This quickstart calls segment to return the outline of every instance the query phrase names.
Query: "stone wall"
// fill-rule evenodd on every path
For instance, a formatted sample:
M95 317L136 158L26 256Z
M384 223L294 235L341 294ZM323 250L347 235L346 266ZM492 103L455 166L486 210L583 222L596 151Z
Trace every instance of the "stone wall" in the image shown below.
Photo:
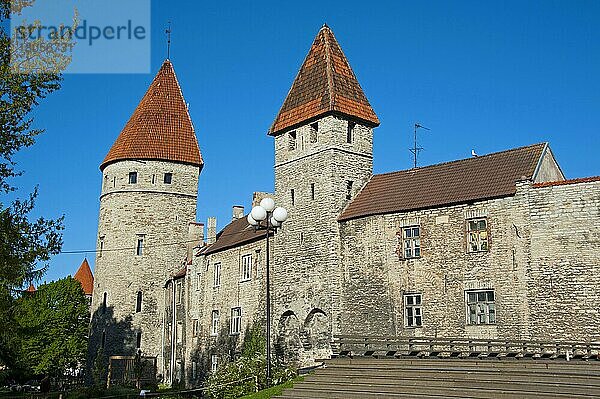
M599 313L600 291L600 181L534 188L530 189L531 235L531 261L528 284L532 335L541 339L566 339L584 341L600 341L600 317Z
M199 168L194 166L160 161L121 161L110 164L104 169L98 231L98 249L95 266L95 284L92 302L92 327L90 339L90 351L92 359L101 343L103 332L105 337L105 355L132 354L135 350L137 333L141 332L141 349L145 356L158 356L159 374L162 374L162 328L164 309L163 286L171 274L181 268L186 256L189 222L195 221ZM136 312L136 299L138 290L142 292L142 312ZM136 255L137 241L143 237L143 255ZM129 184L129 172L137 172L137 183ZM164 184L164 175L172 172L172 184ZM103 297L106 292L108 310L103 310Z
M333 116L327 116L318 120L318 131L316 143L302 143L302 138L310 137L314 125L308 124L296 129L296 148L289 145L289 131L275 137L275 203L288 209L289 217L275 237L272 293L274 300L272 329L280 336L275 341L281 352L298 351L293 360L303 362L328 355L322 344L312 345L315 336L329 337L336 328L334 315L339 312L339 286L340 282L339 265L340 241L336 218L372 175L372 129L356 123L352 133L352 143L346 142L349 121ZM326 321L316 323L321 330L316 331L315 317L320 320L325 317Z

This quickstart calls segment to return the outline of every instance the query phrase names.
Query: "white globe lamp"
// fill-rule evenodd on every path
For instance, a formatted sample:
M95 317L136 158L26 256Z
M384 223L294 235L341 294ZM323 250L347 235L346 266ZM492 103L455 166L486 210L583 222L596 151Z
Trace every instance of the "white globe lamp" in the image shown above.
M281 207L278 207L274 209L273 213L273 217L277 222L282 223L286 221L288 217L288 214L286 209Z
M266 210L268 212L272 212L275 208L275 203L273 199L271 198L265 197L267 198L262 199L260 203L260 206Z
M257 206L252 209L252 210L250 214L253 219L258 222L265 220L267 217L267 211L261 206Z

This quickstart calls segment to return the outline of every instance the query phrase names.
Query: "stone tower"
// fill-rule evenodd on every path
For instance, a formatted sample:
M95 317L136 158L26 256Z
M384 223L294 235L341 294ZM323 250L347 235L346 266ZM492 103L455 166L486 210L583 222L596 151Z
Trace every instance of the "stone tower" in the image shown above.
M90 358L94 358L99 348L103 348L104 355L130 355L140 349L145 356L158 356L159 374L162 363L162 333L164 306L163 286L169 275L182 267L190 239L188 232L190 223L195 221L199 175L203 163L192 122L171 62L166 59L146 93L100 166L102 177L95 276L91 314Z
M275 238L273 275L274 319L273 331L278 333L276 345L282 352L305 361L328 354L331 334L336 332L336 319L341 271L340 258L340 239L337 219L341 212L372 175L372 141L373 129L379 122L330 28L324 25L318 33L269 132L275 138L275 193L277 204L288 209L289 219ZM295 355L294 348L301 348Z

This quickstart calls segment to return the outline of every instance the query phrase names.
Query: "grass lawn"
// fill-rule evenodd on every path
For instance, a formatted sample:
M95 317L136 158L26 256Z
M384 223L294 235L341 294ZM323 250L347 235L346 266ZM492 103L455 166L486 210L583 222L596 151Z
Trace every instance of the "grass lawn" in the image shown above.
M299 376L294 379L286 382L282 384L275 386L269 388L252 394L241 397L240 399L267 399L282 393L284 389L292 387L294 383L299 382L304 380L304 376Z

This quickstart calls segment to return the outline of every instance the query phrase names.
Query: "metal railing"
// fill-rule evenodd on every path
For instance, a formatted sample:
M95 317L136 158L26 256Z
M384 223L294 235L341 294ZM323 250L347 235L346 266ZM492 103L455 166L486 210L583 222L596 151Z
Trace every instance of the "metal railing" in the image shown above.
M506 357L513 357L518 358L525 357L553 359L558 358L596 359L600 361L600 342L548 341L452 338L414 337L382 336L356 336L341 335L335 336L332 343L333 357L356 356L381 356L450 357L473 358Z

